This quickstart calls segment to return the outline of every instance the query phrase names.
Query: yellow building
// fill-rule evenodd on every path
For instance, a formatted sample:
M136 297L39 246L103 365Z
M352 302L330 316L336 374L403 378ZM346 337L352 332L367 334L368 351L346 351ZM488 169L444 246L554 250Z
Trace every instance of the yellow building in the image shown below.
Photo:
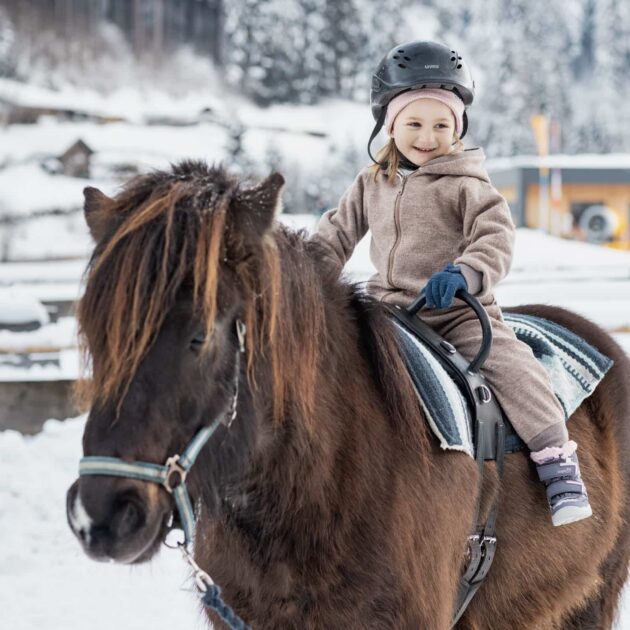
M589 154L581 155L520 156L488 160L487 168L494 185L509 202L516 225L543 229L555 235L582 239L624 249L630 249L630 154L613 154L603 155Z

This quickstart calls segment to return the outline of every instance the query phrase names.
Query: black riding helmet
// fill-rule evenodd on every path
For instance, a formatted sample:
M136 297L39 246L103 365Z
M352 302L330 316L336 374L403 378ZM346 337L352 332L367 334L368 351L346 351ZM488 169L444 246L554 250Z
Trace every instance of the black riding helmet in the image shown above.
M387 106L393 98L406 91L427 87L451 90L468 106L473 103L475 86L469 68L457 51L438 43L426 41L413 41L393 48L385 55L378 65L372 79L370 99L372 114L377 122L368 143L368 153L371 159L376 162L370 151L370 145L382 127L384 122ZM464 111L462 139L466 133L468 125L467 116Z

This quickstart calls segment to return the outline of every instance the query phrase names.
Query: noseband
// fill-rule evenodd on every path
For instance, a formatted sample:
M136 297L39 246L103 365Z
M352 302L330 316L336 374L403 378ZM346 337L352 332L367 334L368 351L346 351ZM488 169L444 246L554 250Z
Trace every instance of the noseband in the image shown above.
M127 462L119 458L92 456L83 457L79 464L79 476L101 475L131 478L157 483L173 496L179 515L184 535L184 548L190 548L194 534L194 511L186 483L186 478L198 455L218 427L222 424L229 429L237 414L236 408L239 390L240 359L245 350L245 342L246 326L241 320L237 319L235 323L239 347L236 353L235 370L233 385L234 392L229 409L222 417L216 418L208 427L201 428L181 454L176 454L168 458L164 465L144 462Z

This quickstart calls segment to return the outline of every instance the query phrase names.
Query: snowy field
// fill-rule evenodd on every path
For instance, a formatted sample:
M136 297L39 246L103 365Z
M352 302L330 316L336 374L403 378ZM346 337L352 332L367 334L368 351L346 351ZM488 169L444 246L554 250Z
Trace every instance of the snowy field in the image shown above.
M40 435L26 438L11 430L0 434L0 570L0 628L20 630L109 630L114 627L123 630L169 630L174 627L192 629L206 627L179 553L165 549L150 565L133 567L93 563L84 556L65 522L65 491L76 477L84 417L64 421L50 420ZM502 305L537 302L562 305L589 316L610 330L624 328L630 331L630 254L556 239L530 230L519 230L513 272L496 292ZM81 264L48 265L48 280L57 280L68 292L78 290ZM359 281L370 274L366 240L360 244L347 268L348 274ZM28 268L15 265L0 266L0 276L29 284ZM630 630L630 598L628 594L617 629ZM630 354L630 332L618 332L614 334ZM69 332L64 328L59 334L65 344ZM307 222L291 217L293 224Z

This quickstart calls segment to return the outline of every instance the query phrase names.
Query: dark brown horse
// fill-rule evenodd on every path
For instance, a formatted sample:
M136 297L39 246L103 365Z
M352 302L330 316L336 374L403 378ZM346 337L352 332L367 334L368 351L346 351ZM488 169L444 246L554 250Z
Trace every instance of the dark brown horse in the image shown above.
M167 171L139 177L112 200L95 189L86 189L85 215L96 244L77 316L94 377L82 390L91 409L84 436L84 454L160 463L181 451L199 429L227 411L232 395L238 343L233 323L239 318L247 324L247 361L241 364L237 416L229 430L223 426L203 449L188 479L197 508L196 560L222 587L225 600L254 629L448 629L474 512L477 471L472 459L461 453L441 452L427 427L396 347L393 327L379 304L329 273L315 245L273 222L284 180L275 174L254 188L244 189L222 170L187 161ZM492 571L457 627L499 630L506 628L610 628L627 573L630 551L630 365L622 350L596 325L566 310L532 305L517 310L543 316L571 328L616 362L601 384L570 418L570 434L580 445L580 460L594 512L592 519L553 529L543 490L525 453L507 457L498 528L499 546ZM80 478L68 491L68 513L72 528L90 557L132 563L150 560L163 542L174 507L169 494L158 485L136 480L102 476Z

